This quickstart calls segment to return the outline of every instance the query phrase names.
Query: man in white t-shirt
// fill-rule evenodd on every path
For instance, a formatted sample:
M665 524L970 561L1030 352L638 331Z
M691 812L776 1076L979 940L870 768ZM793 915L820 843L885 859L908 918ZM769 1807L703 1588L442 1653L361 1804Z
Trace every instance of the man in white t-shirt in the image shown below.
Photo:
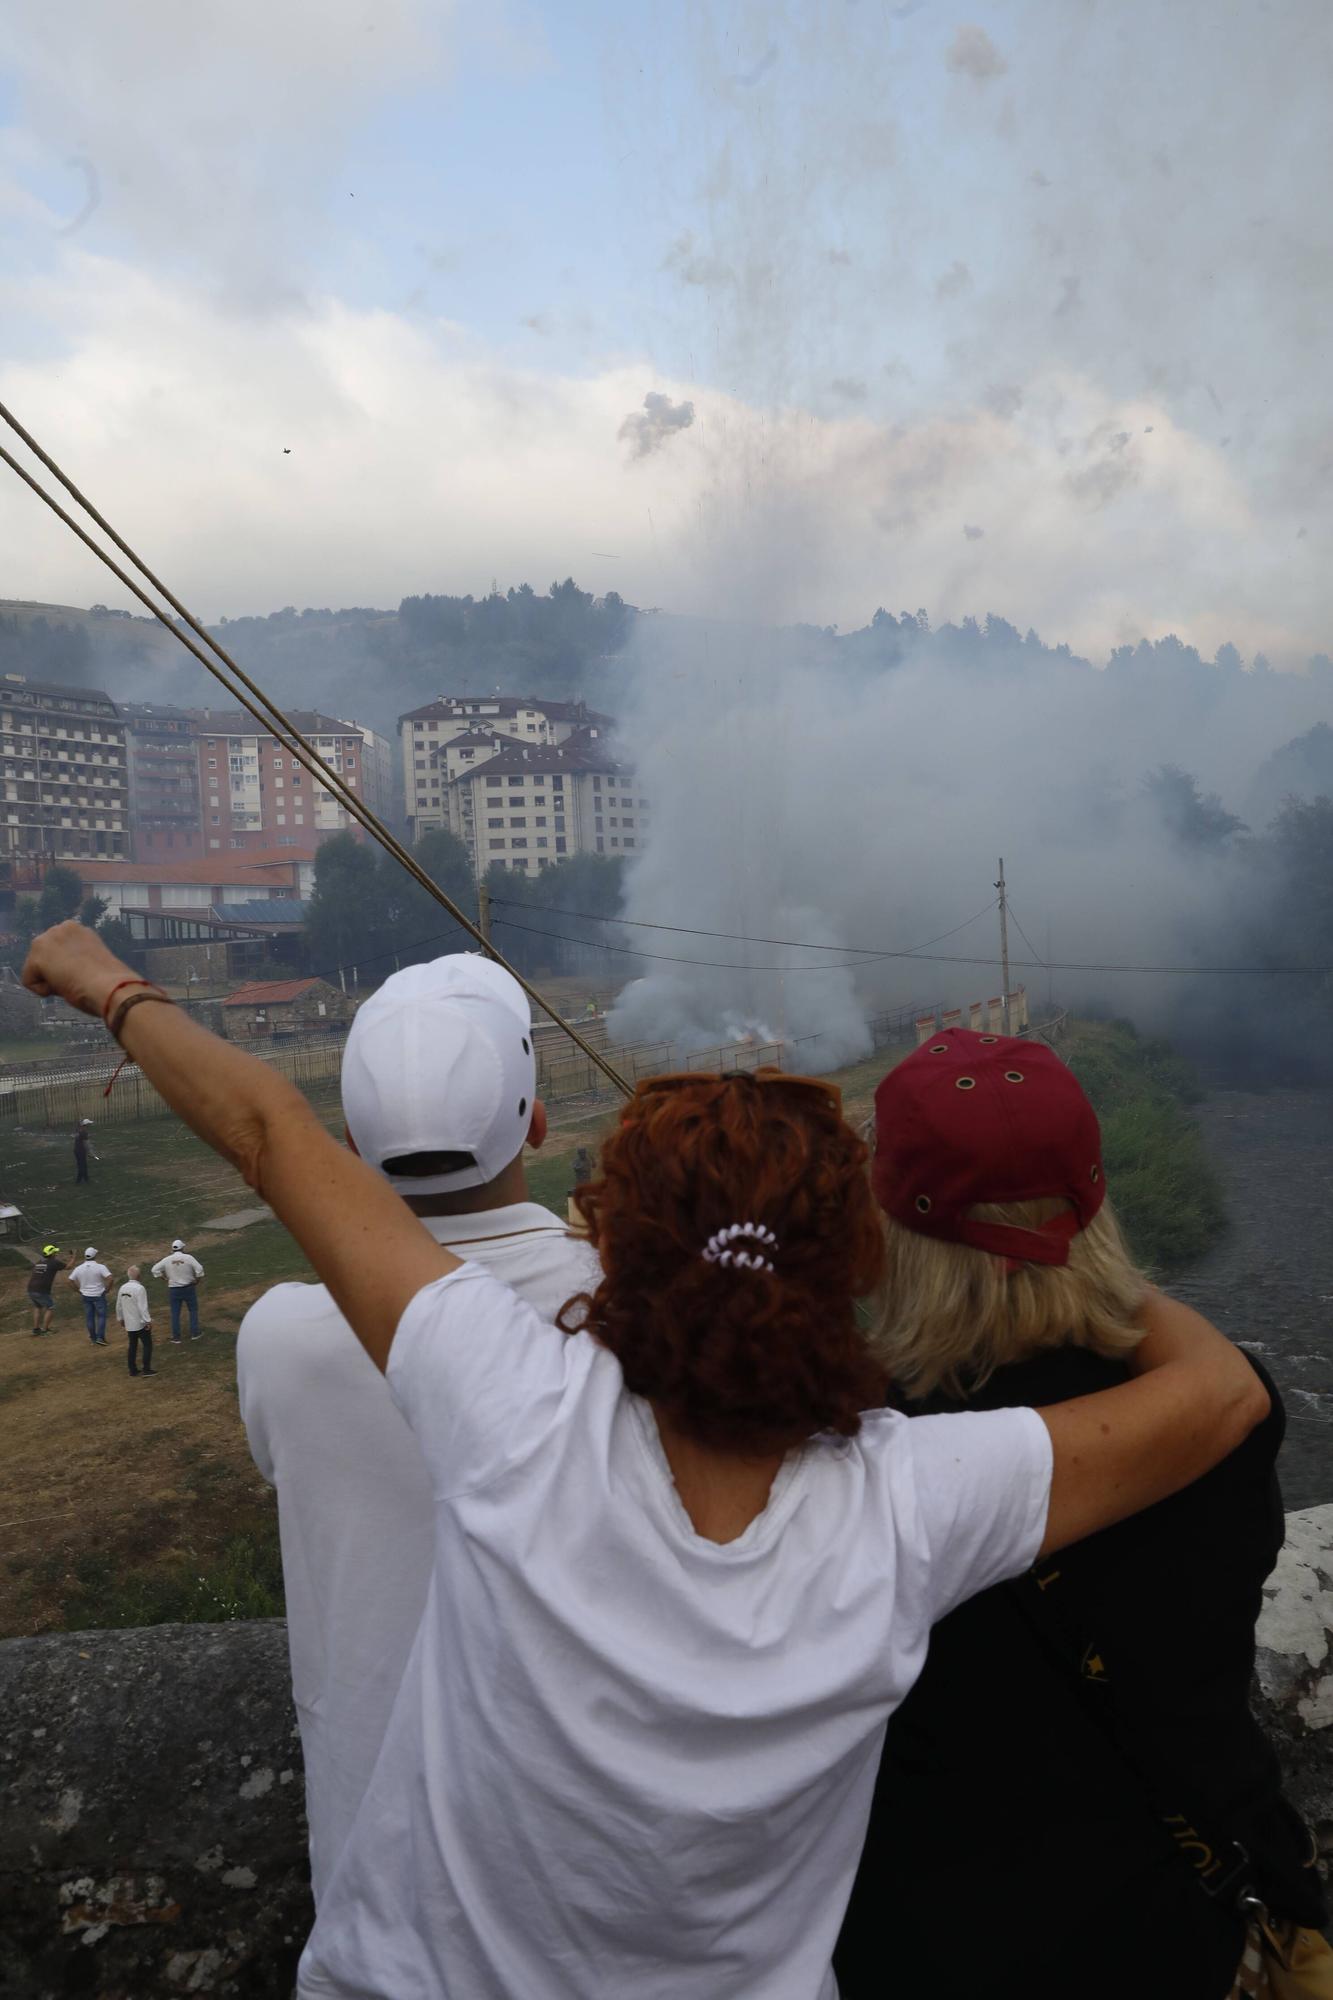
M187 1250L182 1239L174 1239L170 1252L151 1268L155 1279L167 1278L172 1344L181 1344L181 1318L183 1310L188 1310L192 1341L201 1338L199 1319L197 1285L204 1275L204 1268Z
M419 1447L382 1377L322 1286L287 1284L272 1289L247 1313L238 1337L239 1405L256 1465L277 1490L293 1681L305 1756L313 1888L317 1899L326 1886L373 1771L426 1602L434 1550L433 1486ZM601 1269L591 1248L527 1195L522 1149L545 1139L527 1000L508 972L480 956L462 953L397 973L357 1012L342 1067L342 1100L350 1144L389 1180L439 1243L502 1279L548 1324L567 1299L598 1284Z
M87 1330L91 1344L106 1346L107 1295L112 1276L110 1269L98 1261L96 1247L87 1246L83 1261L66 1274L69 1280L77 1286L83 1302Z

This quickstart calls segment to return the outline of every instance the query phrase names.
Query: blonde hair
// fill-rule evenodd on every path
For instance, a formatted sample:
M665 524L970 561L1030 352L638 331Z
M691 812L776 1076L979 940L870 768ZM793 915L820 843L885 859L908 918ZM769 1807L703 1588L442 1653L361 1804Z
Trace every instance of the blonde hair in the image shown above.
M909 1397L921 1397L938 1388L962 1398L977 1390L996 1369L1057 1347L1078 1346L1112 1359L1131 1353L1144 1331L1134 1323L1149 1282L1132 1260L1108 1198L1087 1228L1073 1236L1066 1265L1022 1264L1010 1272L1005 1258L975 1248L930 1237L883 1216L887 1255L884 1279L869 1301L871 1317L867 1338L875 1356ZM1018 1203L976 1205L969 1213L977 1219L1033 1227L1069 1207L1062 1199L1044 1199Z

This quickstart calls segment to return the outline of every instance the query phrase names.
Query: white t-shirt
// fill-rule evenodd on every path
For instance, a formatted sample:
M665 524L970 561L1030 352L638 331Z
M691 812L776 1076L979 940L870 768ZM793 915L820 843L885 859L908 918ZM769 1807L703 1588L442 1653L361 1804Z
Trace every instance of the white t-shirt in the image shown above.
M435 1492L436 1550L428 1602L371 1783L320 1906L297 1980L304 2000L833 2000L830 1958L864 1835L885 1720L920 1674L931 1624L968 1597L1034 1560L1046 1522L1051 1472L1049 1433L1031 1409L910 1419L876 1410L854 1440L822 1437L787 1457L763 1513L725 1547L696 1535L675 1489L649 1406L626 1390L618 1361L585 1334L561 1342L506 1288L470 1264L421 1291L405 1311L390 1353L388 1382L423 1447Z
M68 1279L77 1286L83 1297L100 1297L105 1295L112 1277L110 1269L94 1261L84 1261L67 1273Z
M320 1898L372 1773L427 1597L434 1547L434 1510L430 1480L421 1454L381 1375L322 1285L283 1284L269 1291L245 1315L236 1343L240 1410L256 1466L277 1490L293 1686L304 1751L313 1888ZM431 1235L500 1275L549 1323L569 1297L598 1283L601 1271L592 1249L537 1203L522 1203L476 1215L426 1220ZM559 1346L565 1337L548 1328L547 1339Z
M140 1281L127 1280L120 1287L117 1295L116 1314L118 1319L128 1332L141 1331L151 1323L149 1306L145 1287Z
M169 1253L153 1266L151 1276L159 1279L166 1275L169 1289L182 1288L195 1282L204 1276L203 1266L191 1255L183 1251Z

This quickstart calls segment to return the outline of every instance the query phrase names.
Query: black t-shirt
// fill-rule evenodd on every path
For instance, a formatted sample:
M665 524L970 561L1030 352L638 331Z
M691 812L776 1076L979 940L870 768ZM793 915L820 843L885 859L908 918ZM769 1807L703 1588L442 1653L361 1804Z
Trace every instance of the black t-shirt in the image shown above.
M1279 1913L1321 1921L1299 1825L1281 1797L1277 1759L1247 1705L1261 1592L1285 1533L1274 1464L1286 1421L1274 1384L1255 1362L1273 1400L1270 1415L1226 1461L1182 1493L1059 1554L1065 1626L1098 1639L1113 1677L1121 1736L1132 1734L1138 1771L1161 1774L1153 1797L1086 1707L1058 1636L1053 1650L1029 1621L1020 1583L1000 1585L968 1601L933 1629L925 1671L889 1724L865 1849L835 1961L842 2000L929 1993L936 2000L1009 1993L1054 2000L1221 2000L1230 1988L1244 1937L1239 1917L1210 1903L1158 1820L1158 1801L1179 1798L1181 1810L1221 1838L1240 1839L1259 1865L1260 1884ZM967 1407L1053 1404L1125 1380L1124 1367L1073 1348L999 1371Z
M63 1260L57 1257L43 1257L33 1268L29 1278L27 1290L31 1293L48 1294L52 1291L55 1279L65 1269Z

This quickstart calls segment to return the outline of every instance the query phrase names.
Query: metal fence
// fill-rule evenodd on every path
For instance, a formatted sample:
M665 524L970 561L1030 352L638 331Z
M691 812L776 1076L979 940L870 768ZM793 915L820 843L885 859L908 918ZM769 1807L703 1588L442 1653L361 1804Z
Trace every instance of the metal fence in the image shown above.
M15 1071L0 1077L0 1124L73 1128L85 1117L98 1124L171 1116L170 1108L135 1064L127 1064L107 1091L121 1059L118 1050L51 1073ZM606 1059L631 1083L676 1069L727 1073L764 1067L800 1067L799 1046L817 1040L810 1035L792 1043L741 1043L686 1053L668 1041L605 1048ZM249 1049L309 1096L337 1089L346 1034L328 1033ZM613 1096L612 1086L591 1061L569 1044L537 1050L538 1092L547 1103Z

